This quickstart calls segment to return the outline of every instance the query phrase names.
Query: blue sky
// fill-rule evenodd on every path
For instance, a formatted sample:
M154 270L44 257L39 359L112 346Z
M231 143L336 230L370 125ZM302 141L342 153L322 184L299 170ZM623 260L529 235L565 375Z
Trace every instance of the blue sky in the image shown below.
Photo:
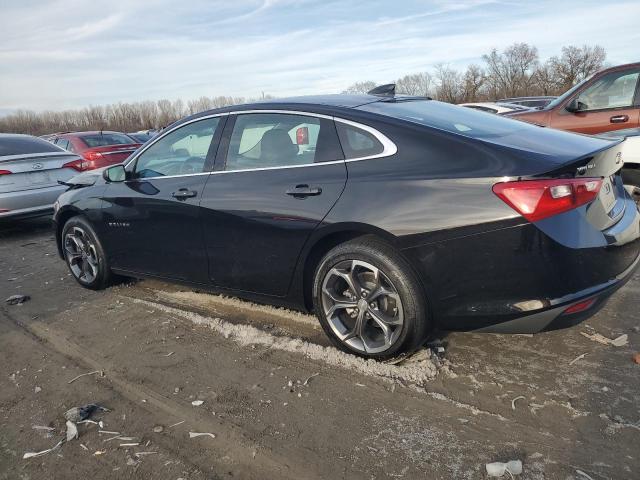
M481 63L480 56L494 47L501 49L515 42L526 42L538 46L542 59L558 53L563 45L601 44L607 51L609 64L640 61L639 1L546 0L531 2L477 0L383 1L238 0L225 2L206 0L57 0L53 1L0 0L0 113L19 108L59 110L114 102L166 98L188 100L202 95L259 96L261 92L286 95L339 92L359 79L387 82L405 74L429 70L439 62L462 68L470 63Z

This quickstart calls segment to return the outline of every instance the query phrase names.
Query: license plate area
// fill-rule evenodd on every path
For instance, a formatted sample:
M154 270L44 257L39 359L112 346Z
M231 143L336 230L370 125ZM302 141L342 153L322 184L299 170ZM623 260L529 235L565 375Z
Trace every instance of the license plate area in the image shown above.
M617 199L616 193L615 180L610 177L605 177L600 191L600 199L604 207L606 213L610 213L614 207L616 203Z

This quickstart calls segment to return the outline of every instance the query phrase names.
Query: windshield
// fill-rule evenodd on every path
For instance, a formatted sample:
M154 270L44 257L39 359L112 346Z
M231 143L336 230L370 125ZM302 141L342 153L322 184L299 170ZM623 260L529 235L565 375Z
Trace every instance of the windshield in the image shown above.
M596 74L593 74L588 77L574 86L566 92L549 103L543 110L553 109L558 105L562 103L571 96L586 83L590 81L594 76Z
M485 139L503 137L524 130L532 128L539 128L523 122L516 121L497 115L489 115L485 112L431 100L416 100L401 102L376 102L357 107L360 109L420 124L473 138L481 138Z

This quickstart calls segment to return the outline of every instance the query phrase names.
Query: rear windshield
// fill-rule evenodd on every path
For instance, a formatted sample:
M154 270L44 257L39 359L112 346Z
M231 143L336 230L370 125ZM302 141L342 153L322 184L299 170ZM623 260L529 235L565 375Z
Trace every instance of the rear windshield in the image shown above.
M472 109L430 100L417 100L402 102L380 102L372 103L358 107L360 109L420 124L473 138L489 139L502 137L529 128L538 129L538 127L496 115L492 115Z
M43 139L24 135L0 135L0 157L5 156L19 155L39 153L61 152L63 150L51 143Z
M107 146L116 145L120 145L136 143L136 141L126 135L117 133L96 133L98 134L84 135L80 137L85 144L90 148Z

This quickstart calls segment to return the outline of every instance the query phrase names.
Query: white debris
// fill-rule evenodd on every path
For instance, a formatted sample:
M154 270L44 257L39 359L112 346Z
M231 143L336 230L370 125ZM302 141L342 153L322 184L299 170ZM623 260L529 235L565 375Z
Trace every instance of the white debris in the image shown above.
M204 436L208 436L214 439L216 438L215 434L207 432L189 432L189 438L194 438Z
M518 396L512 400L512 410L515 410L515 404L517 400L522 399L526 399L526 397L522 396Z
M200 406L205 402L201 400L195 400L190 403L194 406Z
M587 353L584 353L578 356L569 363L569 365L573 365L574 364L578 361L586 357Z
M495 462L486 464L487 475L491 477L501 477L507 473L511 475L518 475L522 473L522 462L519 460L512 460L506 463L500 462Z
M23 455L23 459L25 459L37 457L44 455L53 451L60 447L64 442L64 438L63 440L61 440L55 445L52 448L38 452L28 452Z
M628 342L628 336L627 334L623 334L618 337L610 341L611 345L613 345L619 347L626 345Z
M618 347L625 346L628 342L628 334L623 334L619 336L614 339L609 338L597 333L590 334L585 332L580 332L583 336L595 342L600 343L606 345L612 345Z
M66 422L67 431L66 429L66 441L69 442L74 439L78 438L78 431L76 425L72 422L68 420Z

